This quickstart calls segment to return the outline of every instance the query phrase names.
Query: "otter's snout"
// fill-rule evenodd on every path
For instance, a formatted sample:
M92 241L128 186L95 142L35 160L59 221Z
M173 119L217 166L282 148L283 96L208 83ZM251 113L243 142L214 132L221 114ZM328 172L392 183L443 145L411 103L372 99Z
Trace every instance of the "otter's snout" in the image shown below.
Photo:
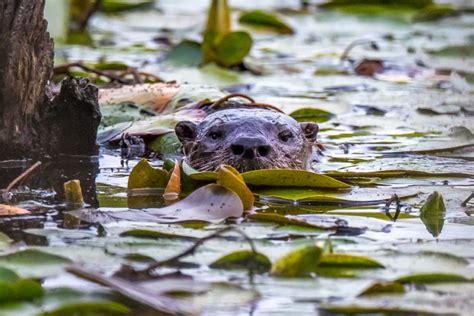
M240 138L230 146L233 154L241 157L247 159L253 159L256 157L265 157L269 155L272 149L270 145L263 139L257 138Z

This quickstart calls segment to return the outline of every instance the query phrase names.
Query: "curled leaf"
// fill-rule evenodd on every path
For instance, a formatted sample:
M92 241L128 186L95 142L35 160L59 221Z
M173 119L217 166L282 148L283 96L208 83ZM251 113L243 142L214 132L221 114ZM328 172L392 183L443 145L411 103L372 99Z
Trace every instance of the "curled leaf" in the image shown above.
M244 210L248 210L252 208L255 199L253 194L244 182L242 177L238 171L234 168L225 164L224 166L221 166L218 172L218 179L217 183L226 187L238 194L242 201L244 208Z

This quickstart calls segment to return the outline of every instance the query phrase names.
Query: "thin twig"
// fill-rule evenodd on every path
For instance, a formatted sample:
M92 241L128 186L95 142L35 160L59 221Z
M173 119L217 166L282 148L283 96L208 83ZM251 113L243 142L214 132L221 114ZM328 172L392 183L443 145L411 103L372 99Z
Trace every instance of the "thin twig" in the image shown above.
M12 181L9 184L5 190L2 195L4 201L8 201L9 200L8 195L9 191L18 183L32 173L35 169L41 165L41 161L37 161L36 163L31 166Z
M256 102L255 101L254 99L249 96L245 94L239 93L232 93L221 98L214 102L210 107L211 108L216 108L218 107L225 102L233 98L238 97L246 99L252 103Z
M80 62L72 62L74 63L70 63L58 66L54 68L54 73L57 74L69 74L69 69L72 68L76 67L81 69L87 72L93 73L98 75L106 77L114 81L116 81L122 84L128 84L131 82L119 76L112 74L109 72L104 71L89 67Z
M233 231L239 234L248 242L250 246L254 256L253 265L249 267L249 271L252 276L256 267L252 266L255 264L257 252L254 244L250 237L240 230L233 226L229 226L219 230L211 234L196 241L197 242L181 253L170 258L162 261L158 261L153 263L144 270L138 272L145 272L150 275L154 269L168 265L175 262L180 259L187 256L194 254L197 249L198 248L207 241L215 238L220 236L226 232Z

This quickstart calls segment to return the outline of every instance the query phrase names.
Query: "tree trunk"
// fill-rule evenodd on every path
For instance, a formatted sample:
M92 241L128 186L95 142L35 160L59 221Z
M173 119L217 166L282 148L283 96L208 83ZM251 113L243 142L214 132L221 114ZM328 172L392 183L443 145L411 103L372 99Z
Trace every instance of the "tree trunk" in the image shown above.
M98 102L98 89L85 79L68 78L63 81L60 94L53 98L48 92L48 80L52 77L54 52L53 42L46 30L48 24L43 18L43 13L45 0L0 0L0 160L40 157L51 157L65 155L98 155L96 140L97 129L101 118Z

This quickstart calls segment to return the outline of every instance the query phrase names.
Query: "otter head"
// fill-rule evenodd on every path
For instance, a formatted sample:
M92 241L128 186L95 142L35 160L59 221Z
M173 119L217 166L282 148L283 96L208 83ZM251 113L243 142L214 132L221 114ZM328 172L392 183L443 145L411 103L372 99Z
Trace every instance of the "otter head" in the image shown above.
M188 121L179 122L175 128L176 133L183 146L187 164L200 171L216 171L221 164L229 164L241 172L259 169L307 169L310 161L318 130L318 125L311 122L299 123L288 115L274 111L262 109L240 109L220 110L208 116L199 125Z

